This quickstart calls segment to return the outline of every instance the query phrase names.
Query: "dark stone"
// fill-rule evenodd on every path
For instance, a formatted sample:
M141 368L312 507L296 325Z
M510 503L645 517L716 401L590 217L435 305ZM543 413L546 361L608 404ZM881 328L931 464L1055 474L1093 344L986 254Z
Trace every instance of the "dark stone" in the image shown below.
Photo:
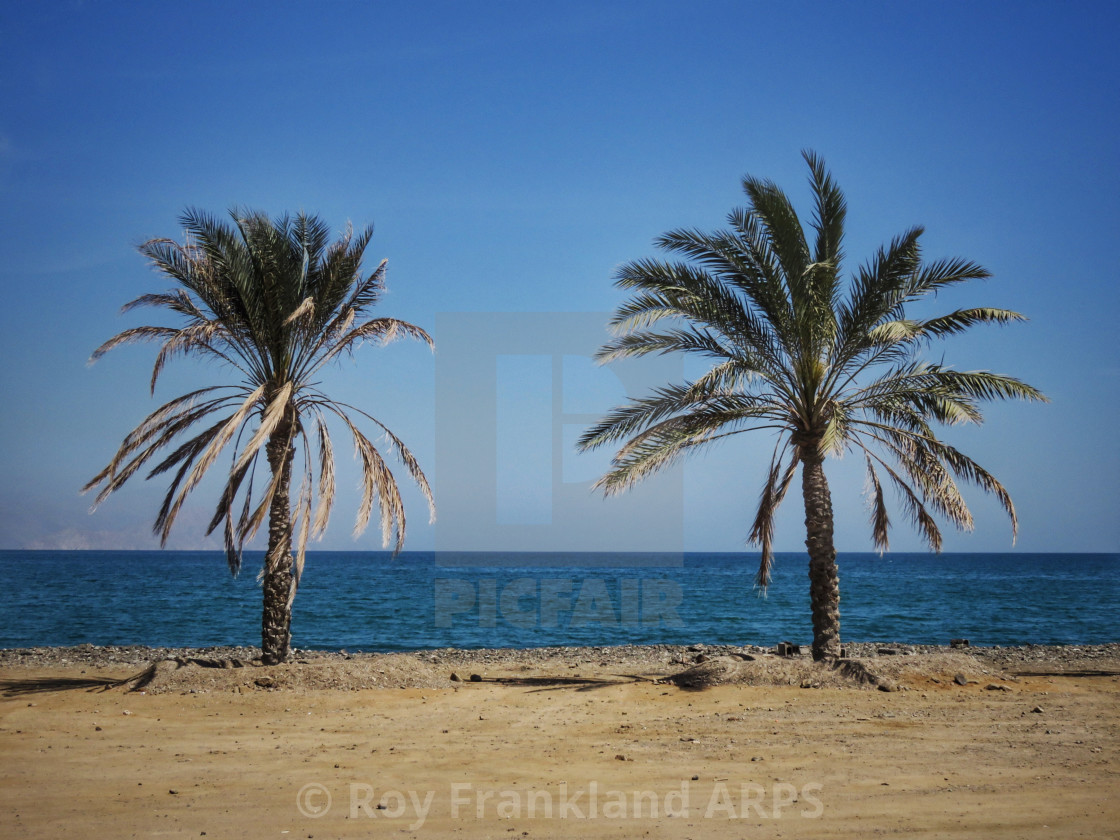
M969 639L950 639L950 647L955 649L960 648L966 648L970 646Z
M898 655L899 651L896 648L882 647L877 649L877 653L884 656L891 655Z
M954 677L954 681L959 685L964 686L968 684L968 679L962 674L958 674Z
M471 682L481 682L483 678L478 674L471 674L469 678Z
M460 682L462 681L458 674L453 672L450 676L450 680L454 682Z

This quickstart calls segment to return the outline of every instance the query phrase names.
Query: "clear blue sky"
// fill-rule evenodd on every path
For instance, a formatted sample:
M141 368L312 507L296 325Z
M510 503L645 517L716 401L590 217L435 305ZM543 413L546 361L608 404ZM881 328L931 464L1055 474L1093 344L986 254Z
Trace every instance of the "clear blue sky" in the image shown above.
M606 313L623 300L610 281L618 264L653 253L651 239L674 226L716 228L743 198L738 181L746 173L773 178L805 206L804 147L822 153L849 197L849 257L853 265L910 224L925 224L927 256L966 256L988 266L994 277L939 302L1016 308L1033 320L944 344L946 362L1016 374L1046 391L1052 405L994 405L985 426L952 436L1006 483L1021 510L1021 551L1120 551L1118 265L1114 252L1120 225L1120 60L1114 43L1120 16L1115 3L596 2L590 3L7 3L0 13L0 240L2 383L0 410L0 547L145 547L162 486L138 481L92 515L77 489L105 463L123 435L156 405L145 387L154 347L126 348L87 368L92 348L143 317L118 315L121 303L167 285L146 268L134 245L150 236L179 236L177 217L185 206L318 212L334 226L376 224L370 258L389 258L389 292L382 310L432 329L441 351L434 357L418 344L366 349L331 378L342 396L371 410L407 441L437 480L442 523L427 527L419 497L410 493L410 548L646 547L652 524L640 508L667 511L668 540L696 550L740 550L772 442L743 436L641 492L617 518L589 514L575 535L557 517L559 474L578 497L599 464L553 448L552 427L569 443L582 417L606 409L624 392L615 374L581 365L556 313ZM860 470L855 458L831 468L841 551L870 550ZM947 550L1010 550L1009 527L993 503L972 494L978 525L973 535L948 534ZM352 540L350 499L341 503L321 548L377 548L375 533ZM196 547L213 498L204 488L177 528L172 547ZM222 373L181 363L156 393L156 401ZM488 428L506 431L488 441L482 466L439 458ZM792 495L779 528L778 548L800 551L804 538L797 498ZM476 500L499 528L461 531ZM439 376L470 355L461 392ZM488 313L536 313L519 328ZM894 550L920 547L900 526Z

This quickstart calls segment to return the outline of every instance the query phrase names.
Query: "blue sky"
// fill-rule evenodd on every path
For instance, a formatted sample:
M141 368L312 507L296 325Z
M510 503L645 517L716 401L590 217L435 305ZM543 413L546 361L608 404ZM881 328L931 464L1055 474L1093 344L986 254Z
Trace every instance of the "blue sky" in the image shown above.
M178 215L189 204L219 213L232 206L319 213L334 226L376 224L370 263L389 258L389 292L382 310L434 330L437 355L416 344L366 349L330 381L343 397L369 409L409 443L436 480L441 522L427 526L418 494L409 494L409 548L647 548L652 532L669 547L730 552L742 548L772 440L742 436L622 501L591 499L582 484L603 462L577 459L566 446L581 421L619 401L627 386L611 371L596 370L563 340L563 313L583 313L582 325L623 301L610 279L618 264L653 253L652 238L679 225L715 229L743 198L738 181L747 173L774 179L805 207L804 147L823 154L848 197L850 265L914 223L926 225L926 255L971 257L995 277L938 299L938 306L995 305L1022 311L1030 323L978 332L943 346L947 363L1014 374L1045 390L1052 405L993 405L986 426L949 435L1005 482L1021 511L1021 551L1120 551L1120 452L1115 432L1120 407L1119 272L1112 252L1120 225L1120 60L1112 42L1120 12L1110 3L515 3L7 3L0 13L0 338L3 353L0 454L0 547L145 547L162 487L138 481L91 514L77 489L104 464L123 435L157 404L146 392L153 347L124 348L88 368L91 350L142 316L119 316L121 303L167 285L147 269L134 246L150 236L179 236ZM840 551L870 550L861 471L854 457L830 467ZM1009 551L1009 527L992 501L971 493L978 528L970 536L947 532L947 551ZM376 534L351 537L352 498L342 500L321 548L377 548ZM198 547L213 496L204 485L177 528L172 547ZM156 392L156 401L223 373L180 363ZM797 499L791 496L779 525L778 549L800 551L804 539ZM475 465L454 455L480 434L492 454ZM442 376L466 353L472 362L457 391ZM920 548L897 516L894 550ZM497 313L532 313L517 328Z

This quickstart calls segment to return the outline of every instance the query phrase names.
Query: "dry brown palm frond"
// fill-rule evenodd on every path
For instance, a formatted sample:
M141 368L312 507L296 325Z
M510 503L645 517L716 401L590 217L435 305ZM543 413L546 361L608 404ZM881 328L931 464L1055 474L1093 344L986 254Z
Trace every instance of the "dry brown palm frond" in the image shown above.
M253 436L245 446L240 457L234 466L234 470L238 470L248 463L269 440L281 422L287 417L288 421L292 421L291 413L292 407L290 401L293 389L292 382L286 382L271 396L264 409L260 424ZM257 390L263 393L263 388Z
M305 318L309 320L314 317L315 307L314 297L308 296L301 303L284 321L284 325L292 325Z
M429 509L429 524L434 524L436 520L436 508L434 494L425 475L422 470L418 461L400 439L393 434L386 428L382 426L385 435L392 442L393 448L413 479L428 505Z
M870 456L865 454L867 465L871 499L873 540L875 545L881 553L889 549L889 530L890 522L881 485Z
M366 412L346 404L336 403L340 407L346 409L362 416L378 426L390 444L397 457L406 468L424 497L428 504L430 513L429 524L436 522L436 512L434 496L429 483L420 466L419 462L403 442L382 423Z
M394 529L397 535L397 551L403 542L405 527L404 510L397 486L391 472L375 446L357 428L352 428L356 447L363 463L363 496L354 530L356 536L367 527L375 501L379 504L382 543L386 548L393 540Z
M756 583L763 591L770 585L773 558L774 518L790 487L800 461L798 451L794 447L790 462L783 471L781 467L781 459L785 455L785 446L781 451L775 450L767 480L761 495L757 512L748 541L761 547L760 565L756 577Z
M926 540L931 549L935 552L940 552L943 542L941 533L936 521L929 513L922 501L909 485L906 480L899 475L884 461L873 453L867 452L887 474L898 491L903 503L915 526Z
M141 326L125 330L109 339L93 351L88 361L89 365L96 362L112 349L130 343L168 339L178 335L181 330L177 328L156 326Z
M210 412L198 411L184 415L179 418L171 418L160 436L130 461L122 466L118 464L112 473L105 478L104 486L95 499L93 506L95 508L134 474L153 456L181 432ZM166 460L155 468L162 472L171 466ZM182 457L188 451L181 447L176 451ZM206 430L201 435L206 435L210 430ZM149 478L154 473L149 471Z
M220 322L208 321L181 329L164 343L157 356L150 379L150 393L154 395L157 382L167 362L177 354L185 354L194 349L203 349L237 368L241 369L233 359L213 346L212 340L224 332L226 328Z
M335 479L333 447L327 427L322 414L318 413L316 419L319 455L319 503L316 509L313 526L313 532L317 535L322 534L326 530L335 495Z
M1012 528L1012 544L1014 544L1017 536L1018 524L1017 514L1010 495L1004 486L996 478L974 461L949 445L935 439L926 442L926 446L952 470L955 475L978 486L986 492L994 495L1009 518Z
M224 425L221 432L214 440L203 454L188 480L188 488L194 487L210 467L224 448L244 423L251 412L255 410L265 392L266 386L261 385L247 395L239 408ZM235 470L240 467L245 459L241 458L236 466Z
M178 513L190 492L198 484L250 413L256 406L265 389L263 384L249 394L237 412L225 421L198 458L193 469L179 490L177 496L168 509L161 530L163 540L166 541Z
M224 521L232 534L232 506L243 483L248 475L253 464L248 462L241 470L232 470L224 487L213 515L204 534L208 537Z
M245 494L240 513L238 517L236 535L238 546L242 545L251 536L250 527L253 513L255 509L253 505L254 485L253 478L255 478L257 460L250 464L250 475L246 485Z
M301 482L293 517L293 522L298 523L297 531L298 535L293 566L293 579L287 609L291 608L304 569L308 539L310 535L310 525L312 502L312 481L310 461L307 461L307 469Z
M899 465L909 478L912 485L921 489L927 504L945 516L961 530L972 530L973 518L955 482L938 457L929 449L927 440L911 434L896 432L892 434L876 436L882 446L894 455Z
M82 488L83 494L105 482L104 486L95 499L91 509L96 509L103 501L171 440L198 420L225 405L231 397L222 397L194 407L192 400L197 394L218 389L208 388L181 397L166 404L152 414L125 439L109 464Z
M402 335L424 341L429 347L434 348L434 342L429 334L421 328L398 319L388 318L378 318L360 325L344 333L340 331L338 337L333 339L331 348L320 357L315 366L316 370L321 368L344 352L351 352L363 341L376 341L382 345L387 345Z

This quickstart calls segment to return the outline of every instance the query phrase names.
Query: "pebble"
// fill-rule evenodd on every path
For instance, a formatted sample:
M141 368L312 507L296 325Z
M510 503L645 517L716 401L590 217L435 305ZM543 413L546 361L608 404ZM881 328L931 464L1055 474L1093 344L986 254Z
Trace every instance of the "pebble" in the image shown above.
M697 645L623 645L588 648L558 647L519 649L460 649L450 648L393 655L392 668L378 672L381 654L292 650L292 662L318 665L357 664L355 672L340 668L286 669L282 679L249 670L241 681L221 685L220 690L267 688L363 688L393 686L424 688L446 687L451 673L464 680L460 673L519 671L542 674L570 672L577 675L583 666L596 663L635 672L669 671L678 665L685 666L698 657L729 657L743 661L772 659L773 645ZM137 646L100 646L87 644L70 647L0 648L0 667L90 667L139 670L155 662L177 658L209 660L229 675L228 662L236 667L260 661L259 647L170 648ZM989 675L989 679L1022 670L1045 671L1097 670L1120 675L1120 643L1096 645L975 646L952 653L970 658L976 673ZM883 647L898 651L899 656L949 653L950 647L885 641L845 643L845 654L854 661L874 658ZM208 693L215 688L207 670L192 668L148 693L172 691L185 694ZM275 682L253 685L256 677Z
M424 657L452 666L463 663L510 662L525 664L562 661L566 663L586 661L593 654L597 660L606 658L613 662L638 658L667 664L675 660L692 660L687 654L705 653L710 656L761 656L773 650L774 645L680 645L658 644L579 648L558 646L526 649L466 649L446 648L422 652ZM85 644L71 647L0 648L0 666L48 666L66 664L95 665L146 665L162 659L193 658L250 662L260 659L260 648L243 646L184 648L133 646L103 646ZM1000 667L1044 664L1092 667L1092 660L1120 658L1120 643L1094 645L1074 645L970 646L966 653ZM905 654L943 653L951 649L946 645L933 645L862 642L844 643L848 658L868 658L885 646ZM372 654L329 651L306 651L292 648L292 658L296 661L344 661L348 657L361 658Z

